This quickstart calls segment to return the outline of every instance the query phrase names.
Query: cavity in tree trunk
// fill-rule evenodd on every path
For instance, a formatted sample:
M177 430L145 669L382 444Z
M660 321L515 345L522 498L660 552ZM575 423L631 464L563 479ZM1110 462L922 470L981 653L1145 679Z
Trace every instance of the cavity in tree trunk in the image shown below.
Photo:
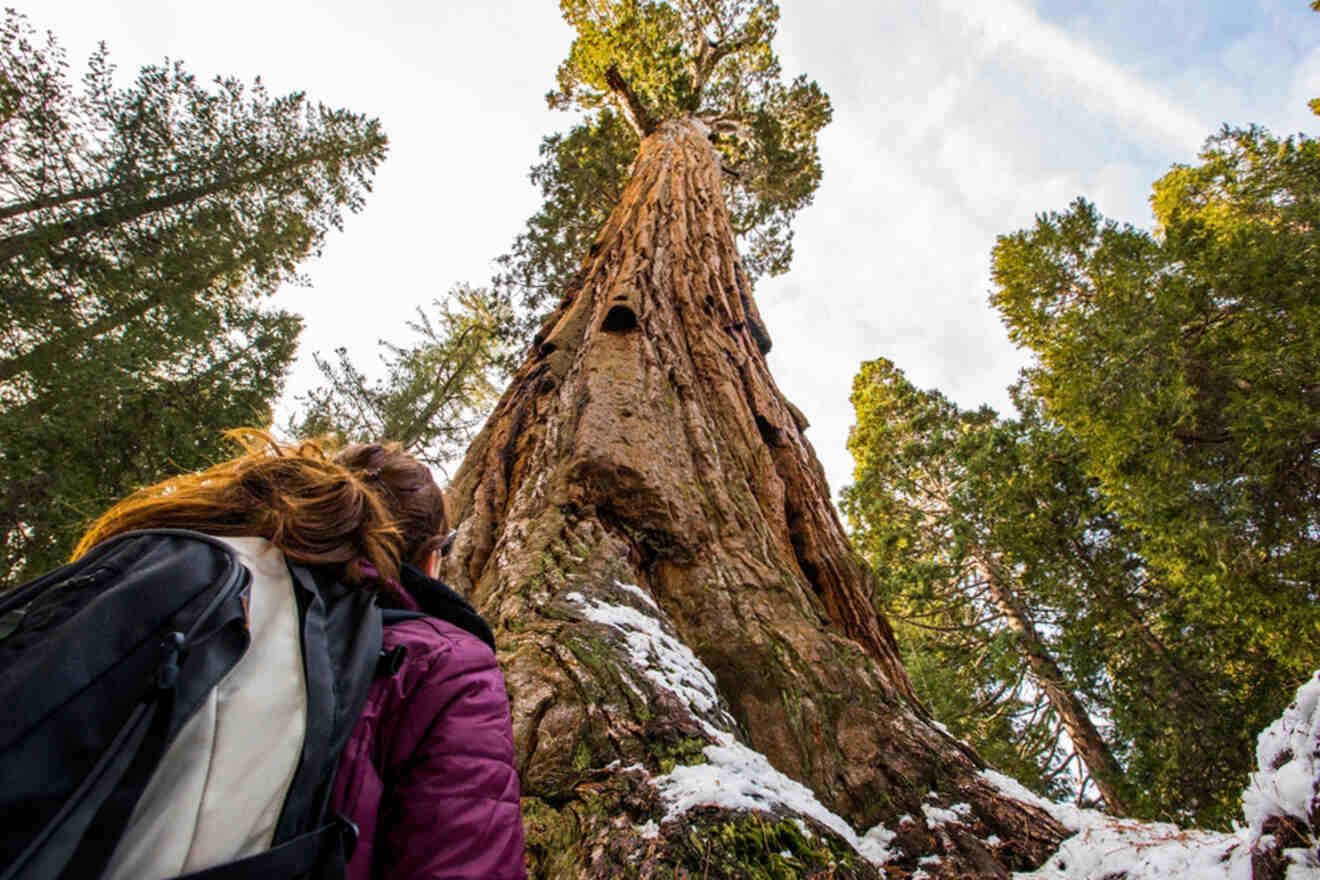
M684 119L663 122L642 143L629 184L573 284L454 477L448 500L460 531L442 576L469 594L496 627L511 700L533 877L745 877L754 873L867 878L905 876L921 867L932 877L998 877L1042 862L1066 832L1040 811L1002 795L982 775L980 758L933 724L913 694L888 624L872 609L868 569L852 553L798 411L777 391L763 357L770 344L734 248L716 158L700 122Z

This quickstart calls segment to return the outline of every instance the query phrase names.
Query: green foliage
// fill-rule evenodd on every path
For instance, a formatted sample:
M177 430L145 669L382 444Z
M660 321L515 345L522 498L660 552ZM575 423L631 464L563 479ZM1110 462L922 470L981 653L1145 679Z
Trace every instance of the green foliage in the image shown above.
M1014 338L1037 356L1015 393L1018 420L960 410L936 392L918 392L886 361L865 364L855 387L857 483L844 498L857 541L885 583L880 603L897 619L917 684L939 717L1001 762L1004 730L992 727L1006 701L1021 700L1025 643L1005 634L982 588L1000 578L1011 588L1090 713L1107 721L1106 739L1123 766L1126 788L1139 815L1224 826L1236 817L1238 796L1251 766L1253 738L1320 662L1320 390L1315 366L1320 356L1320 145L1308 138L1278 139L1258 128L1226 129L1208 141L1198 166L1176 167L1156 183L1152 200L1159 226L1153 234L1105 220L1081 199L1065 213L1042 215L1033 228L1001 238L994 251L994 301ZM1012 723L1014 740L1043 742L1038 722ZM1041 782L1053 771L1041 752L1024 749Z
M510 320L507 309L485 291L458 286L447 299L433 302L434 317L419 307L416 320L407 324L418 340L406 347L382 341L382 357L387 369L385 379L371 384L342 348L336 351L336 363L314 356L327 384L310 392L302 399L304 409L289 428L295 436L331 435L340 443L392 441L441 472L464 451L475 427L499 394L491 379L501 364L503 329Z
M876 571L881 588L876 602L895 625L914 684L934 715L1000 767L1039 792L1057 797L1069 790L1066 772L1076 759L1060 745L1060 718L1034 680L1018 639L992 589L1011 590L1030 616L1050 623L1048 609L1029 592L1031 581L1043 579L1022 564L1031 538L1017 535L1006 507L1035 507L1025 484L1006 496L994 491L1016 480L1019 428L999 421L988 408L965 413L937 392L916 390L890 361L881 359L864 363L854 383L853 402L858 417L848 443L856 461L855 484L844 491L843 508L850 521L855 543ZM1012 572L1011 583L990 584L991 572Z
M1236 816L1239 795L1252 766L1254 736L1286 703L1292 679L1268 656L1245 641L1239 628L1194 625L1186 596L1143 555L1144 538L1114 515L1077 439L1047 417L1028 386L1013 389L1019 418L1002 420L988 410L962 411L937 392L916 390L891 362L879 360L864 364L853 388L858 421L849 442L858 467L843 500L856 544L879 574L881 610L894 620L914 684L935 715L997 765L1043 793L1058 795L1069 756L1058 750L1059 711L1044 703L1020 634L1006 626L1003 604L992 596L992 575L1008 588L1091 717L1104 719L1103 736L1123 767L1122 791L1136 815L1225 827Z
M294 355L302 321L292 314L246 309L233 311L213 335L199 327L198 339L173 341L162 357L163 346L145 344L155 332L136 340L113 339L84 345L81 356L61 366L58 387L40 388L29 397L0 407L0 527L0 580L19 581L64 562L86 523L131 491L175 473L202 468L229 452L218 433L232 426L268 424L288 366Z
M1189 627L1233 631L1249 646L1301 681L1320 664L1320 384L1320 143L1305 137L1279 140L1258 129L1226 130L1208 142L1197 167L1176 167L1155 184L1153 203L1159 226L1154 235L1103 220L1091 205L1078 200L1067 213L1041 216L1034 228L1001 238L995 250L993 303L1001 310L1014 340L1034 350L1038 363L1026 374L1033 393L1076 439L1112 508L1143 535L1142 553L1185 602Z
M742 812L730 815L714 810L704 811L698 809L689 812L685 827L667 838L666 844L688 872L687 876L729 880L791 880L804 877L829 877L842 880L879 876L879 872L867 863L860 861L852 847L822 829L806 831L799 822L756 812Z
M530 338L549 309L556 304L576 272L595 237L622 194L637 147L637 138L625 120L610 108L603 109L566 133L545 137L540 147L541 160L531 170L531 179L539 188L545 202L528 221L526 230L517 237L510 252L498 258L499 270L493 285L510 300L519 300L524 312L509 336L524 341Z
M83 522L130 488L182 469L200 467L217 454L220 431L241 424L266 424L295 346L300 321L290 314L262 310L258 298L295 277L297 263L320 248L328 228L341 224L343 209L358 210L386 144L375 120L309 103L299 94L271 99L259 83L249 87L228 78L204 87L178 63L144 67L128 88L118 88L105 46L92 55L80 89L70 82L66 58L52 35L41 38L12 10L0 30L0 360L0 567L0 581L61 562Z
M501 263L497 286L532 312L526 322L532 325L564 291L621 191L640 139L668 119L693 118L708 126L726 172L726 201L750 276L786 272L792 256L791 219L812 198L821 177L816 135L832 116L828 98L816 84L801 76L786 84L771 45L778 19L778 7L766 0L719 0L715 2L636 0L606 4L577 0L562 0L563 15L578 34L557 75L558 88L546 97L553 108L584 110L587 117L566 135L554 135L542 143L542 160L531 172L547 200Z
M1075 755L1066 748L1061 737L1062 726L1043 693L1030 687L1010 633L1003 629L975 628L969 614L945 617L931 607L887 593L877 598L892 623L900 644L905 667L914 686L927 708L952 734L973 747L987 762L1037 793L1055 800L1066 800L1075 793ZM950 637L950 629L964 633L963 639Z

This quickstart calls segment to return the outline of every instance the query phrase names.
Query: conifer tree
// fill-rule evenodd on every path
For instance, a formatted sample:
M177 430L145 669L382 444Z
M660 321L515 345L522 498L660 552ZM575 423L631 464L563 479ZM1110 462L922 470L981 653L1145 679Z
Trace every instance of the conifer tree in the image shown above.
M64 54L53 36L40 37L19 14L10 11L0 39L0 290L0 524L5 558L0 580L61 562L82 522L135 484L206 463L222 430L243 423L267 424L300 328L296 316L264 309L258 300L284 282L295 281L298 261L320 250L328 230L361 205L386 143L375 120L308 102L300 93L272 99L262 87L222 78L207 88L176 62L144 67L129 87L119 87L105 46L93 53L79 89L70 79Z
M498 395L493 383L509 356L502 341L511 316L506 306L486 291L459 285L443 300L434 301L431 312L418 307L416 320L407 323L415 339L410 345L380 342L387 376L373 383L354 363L344 347L336 350L334 361L313 355L326 383L302 397L303 408L289 428L296 437L328 435L341 443L393 442L441 473L458 460L479 421L485 416Z
M1237 817L1240 792L1250 771L1255 733L1278 713L1278 697L1294 687L1277 663L1230 632L1203 627L1189 639L1187 601L1142 554L1142 536L1113 513L1075 438L1051 421L1026 386L1012 388L1018 419L1002 419L989 410L963 411L938 392L916 390L892 363L881 359L864 364L853 386L857 421L849 443L857 463L856 482L843 493L855 543L876 570L881 608L895 617L915 686L937 715L991 760L1047 793L1058 794L1062 764L1055 737L1063 729L1110 808L1169 821L1225 827Z
M1198 166L1176 167L1155 184L1152 201L1158 225L1153 234L1109 221L1080 199L1066 212L1041 215L1035 227L1001 238L994 252L994 299L1013 339L1036 353L1026 381L1047 412L1076 438L1091 473L1119 516L1142 535L1142 555L1184 600L1191 630L1230 632L1294 677L1290 690L1320 665L1320 540L1320 381L1320 143L1306 136L1278 139L1255 127L1224 131L1208 141Z
M1034 476L1018 470L1016 426L1002 425L988 408L965 414L937 392L918 392L888 360L865 362L854 384L853 402L858 416L849 444L857 462L856 483L845 491L845 508L854 526L854 537L894 599L911 603L977 661L958 671L969 675L998 666L1001 673L976 684L984 694L998 692L995 702L1021 700L1023 679L1047 698L1055 720L1062 726L1111 813L1130 813L1123 771L1091 719L1076 670L1068 670L1041 627L1052 622L1041 599L1070 585L1032 583L1058 576L1064 568L1032 565L1049 556L1031 552L1028 535L1051 543L1065 538L1052 518L1042 530L1028 520L1051 515L1037 485L1023 486ZM1050 755L1045 755L1041 772L1050 771Z

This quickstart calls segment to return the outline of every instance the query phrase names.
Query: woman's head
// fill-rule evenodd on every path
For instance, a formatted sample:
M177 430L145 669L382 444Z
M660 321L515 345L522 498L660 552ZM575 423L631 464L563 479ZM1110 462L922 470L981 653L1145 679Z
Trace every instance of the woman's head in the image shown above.
M367 444L347 447L336 455L334 460L360 477L375 492L386 507L401 535L401 560L424 570L432 554L438 550L447 536L448 524L443 492L436 483L427 467L394 444Z
M384 578L397 579L398 563L417 539L409 531L411 525L394 506L376 478L349 463L330 458L316 443L282 444L263 431L242 428L228 435L240 448L240 455L198 473L185 474L142 489L120 502L94 522L73 552L76 559L96 544L116 534L142 528L184 528L220 536L258 536L270 540L292 560L301 564L338 566L348 583L362 581L361 560L369 561ZM440 529L444 530L443 500L439 502Z

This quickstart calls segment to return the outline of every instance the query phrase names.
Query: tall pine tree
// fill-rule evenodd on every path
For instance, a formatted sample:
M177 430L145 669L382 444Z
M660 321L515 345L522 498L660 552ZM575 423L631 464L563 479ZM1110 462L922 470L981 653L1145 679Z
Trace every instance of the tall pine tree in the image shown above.
M928 621L912 620L947 634L946 645L956 645L976 660L961 673L991 672L976 688L1001 700L1023 701L1022 681L1047 698L1053 719L1062 726L1110 811L1123 815L1130 811L1123 771L1091 718L1091 708L1084 700L1077 671L1067 669L1043 628L1054 623L1040 599L1043 593L1073 586L1034 582L1068 574L1064 568L1032 565L1050 553L1030 546L1028 536L1049 541L1067 540L1056 522L1034 529L1028 520L1047 515L1038 485L1024 486L1032 478L1019 469L1016 426L1000 424L991 410L964 413L937 392L918 392L888 360L865 363L854 384L853 402L858 416L849 444L857 462L856 483L845 491L845 510L853 523L855 540L876 569L891 607L909 606ZM1048 773L1051 755L1046 755L1040 771Z
M1113 513L1076 439L1049 418L1023 385L1012 389L1019 417L1005 420L987 409L963 411L937 392L916 390L888 360L865 363L853 387L858 420L849 443L857 463L855 483L843 495L855 542L877 572L881 607L900 621L899 632L917 689L940 718L1001 766L1050 793L1058 793L1058 731L1062 729L1111 810L1154 818L1224 827L1237 817L1239 795L1251 768L1255 733L1272 719L1291 684L1275 662L1231 631L1201 628L1188 638L1188 600L1142 556L1142 536Z
M267 421L294 349L300 321L292 315L262 308L259 299L296 276L297 263L321 248L327 231L360 206L386 144L375 120L308 102L300 93L271 99L259 82L250 87L228 78L204 87L178 63L147 66L127 88L118 86L104 45L93 54L79 89L70 81L64 54L53 36L39 37L20 15L10 11L0 36L0 275L0 529L2 580L61 562L81 524L116 497L142 482L207 462L224 428Z
M475 428L498 397L494 382L511 357L504 343L511 314L506 305L487 291L459 285L443 300L435 300L430 311L418 307L416 319L407 324L413 336L412 344L380 343L386 376L373 382L355 364L345 348L336 349L334 360L313 355L325 383L302 396L302 409L289 426L294 436L329 436L342 443L393 442L442 473L459 459Z
M1005 317L1012 338L1037 354L1026 380L1049 414L1076 438L1091 472L1117 513L1143 536L1142 554L1185 600L1190 627L1229 631L1302 682L1320 663L1320 380L1320 143L1304 136L1278 140L1259 128L1224 131L1209 141L1198 166L1176 167L1156 183L1152 200L1158 225L1153 234L1107 221L1088 203L1078 200L1067 212L1042 215L1034 228L1003 237L995 248L993 301Z

